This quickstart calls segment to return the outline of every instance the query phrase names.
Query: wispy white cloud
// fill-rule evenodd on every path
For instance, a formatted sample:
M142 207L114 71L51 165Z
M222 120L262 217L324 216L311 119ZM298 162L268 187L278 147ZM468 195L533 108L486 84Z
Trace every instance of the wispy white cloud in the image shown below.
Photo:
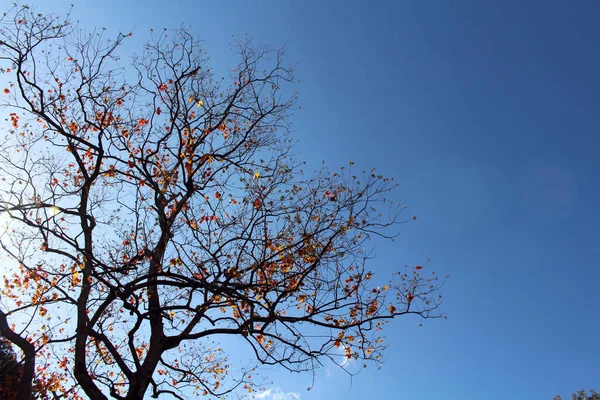
M254 398L258 399L271 400L301 400L301 395L296 392L285 392L278 387L276 388L271 388L264 391L260 393L255 395Z
M272 389L269 389L255 395L254 398L259 399L265 399L269 397L271 395Z

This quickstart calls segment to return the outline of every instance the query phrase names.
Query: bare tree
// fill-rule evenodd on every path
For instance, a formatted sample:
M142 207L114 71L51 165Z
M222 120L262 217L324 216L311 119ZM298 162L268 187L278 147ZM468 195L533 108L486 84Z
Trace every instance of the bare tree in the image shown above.
M291 155L289 117L295 106L295 95L287 87L294 77L281 49L257 46L244 39L234 46L240 60L227 79L217 79L211 71L201 43L185 29L157 34L126 69L117 55L130 33L108 40L102 32L82 33L66 19L36 13L27 7L15 6L1 19L0 50L3 71L10 81L2 98L11 126L0 155L0 212L12 220L0 239L4 252L17 262L14 274L5 276L0 331L15 343L22 339L34 346L36 369L55 396L128 399L141 399L146 394L182 398L193 391L216 396L257 388L251 373L258 364L277 365L293 371L311 372L327 358L343 366L342 358L379 362L384 345L378 333L386 321L410 313L424 318L439 317L439 283L435 274L424 276L419 266L400 271L381 287L371 282L369 240L374 237L393 238L403 208L385 198L395 183L370 171L355 173L352 165L335 172L323 167L307 176ZM233 368L215 341L228 337L241 339L252 352L255 364Z

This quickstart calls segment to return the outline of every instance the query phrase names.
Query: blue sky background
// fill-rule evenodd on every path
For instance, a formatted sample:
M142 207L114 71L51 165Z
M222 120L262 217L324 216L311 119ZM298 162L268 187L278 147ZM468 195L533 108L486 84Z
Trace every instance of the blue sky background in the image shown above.
M402 184L397 196L419 220L403 226L401 239L377 247L371 268L381 279L405 265L421 264L428 256L432 260L428 267L451 277L444 290L447 321L428 321L420 328L416 319L401 319L390 325L386 333L390 347L383 370L367 369L352 380L340 370L320 369L313 390L306 392L310 378L269 369L272 390L264 399L303 399L361 399L368 397L403 399L549 399L556 394L566 396L579 388L600 387L600 310L598 300L600 245L600 202L598 149L600 145L600 23L600 1L325 1L100 1L75 0L74 16L85 27L102 26L114 33L135 28L132 43L147 40L150 28L189 26L205 41L216 72L225 74L234 64L227 48L233 34L247 34L262 43L287 44L288 57L297 64L301 109L294 117L299 155L317 168L323 158L333 167L354 160L360 168L376 167L382 174L393 176ZM68 8L59 1L42 7L59 12Z

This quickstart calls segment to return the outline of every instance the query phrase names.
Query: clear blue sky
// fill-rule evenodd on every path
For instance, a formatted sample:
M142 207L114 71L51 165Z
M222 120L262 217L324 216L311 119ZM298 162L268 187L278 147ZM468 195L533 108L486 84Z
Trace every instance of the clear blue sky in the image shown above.
M377 247L372 269L381 279L395 269L431 258L430 268L452 277L444 289L446 321L428 321L420 328L416 319L399 320L389 327L387 360L382 370L367 369L351 381L342 371L320 369L313 391L304 390L311 382L307 378L271 369L272 391L266 400L294 399L288 392L297 392L302 400L384 398L415 400L550 399L555 393L565 396L579 388L600 387L600 309L598 299L600 247L600 161L597 156L600 145L600 2L596 1L311 1L91 1L75 0L74 16L85 26L104 26L113 31L134 29L134 39L146 40L149 29L189 25L206 43L217 71L232 67L227 49L232 34L247 34L263 43L287 44L289 58L296 63L302 109L294 118L300 155L316 167L323 158L332 166L352 160L364 168L376 167L382 174L394 176L402 185L398 197L419 220L404 226L400 241Z

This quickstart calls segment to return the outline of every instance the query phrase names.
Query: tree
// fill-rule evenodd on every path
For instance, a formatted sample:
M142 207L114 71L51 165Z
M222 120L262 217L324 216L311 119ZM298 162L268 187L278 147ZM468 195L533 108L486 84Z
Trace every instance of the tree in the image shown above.
M16 398L16 393L14 393L14 388L18 384L17 380L21 374L20 373L20 367L15 354L9 341L0 337L0 397L11 399Z
M0 384L4 389L0 392L3 398L13 398L28 399L32 394L32 389L34 382L35 347L23 337L12 330L9 326L6 314L0 309L0 353L1 359ZM12 347L12 343L19 347L23 354L22 362L17 361L17 357Z
M156 34L126 69L118 55L130 34L119 34L110 41L102 31L83 34L67 19L35 13L30 7L15 6L1 19L0 58L7 82L2 99L11 126L0 155L0 213L12 218L0 241L3 251L16 262L13 273L4 276L2 312L8 323L0 326L4 335L32 345L36 379L44 379L56 396L97 398L140 399L146 395L182 398L192 392L215 396L256 390L259 384L254 378L256 365L278 365L292 371L311 372L328 358L344 367L344 358L380 363L384 344L379 332L387 321L409 313L424 318L440 317L440 282L435 274L423 275L422 266L407 268L377 286L369 269L369 242L373 237L394 238L403 208L385 197L396 184L372 171L357 173L351 165L335 173L324 166L306 176L292 156L289 120L297 99L286 86L294 79L282 49L258 46L244 39L234 45L240 61L227 80L215 78L200 42L184 29ZM257 364L233 366L216 340L246 344Z
M19 360L11 341L5 338L0 336L0 398L7 400L34 399L50 399L49 395L54 392L50 381L46 381L33 379L29 364L35 359L35 354L27 354Z
M600 400L600 395L596 391L592 389L590 390L590 394L588 395L585 390L582 389L577 392L572 394L571 399L574 400ZM562 396L556 396L552 399L555 400L562 400Z

